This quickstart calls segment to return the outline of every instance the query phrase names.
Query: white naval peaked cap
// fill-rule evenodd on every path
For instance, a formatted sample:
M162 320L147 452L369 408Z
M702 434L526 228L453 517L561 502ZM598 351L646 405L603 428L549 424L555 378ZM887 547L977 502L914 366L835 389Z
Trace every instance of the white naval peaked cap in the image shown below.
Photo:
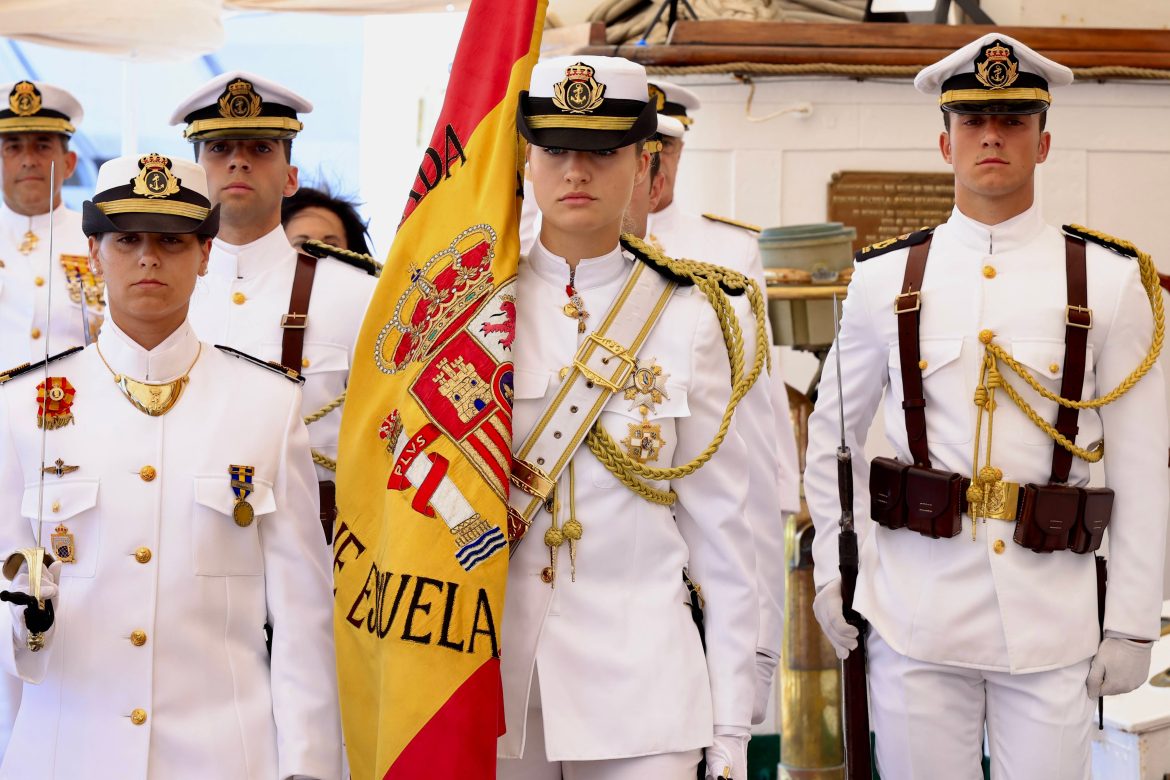
M681 138L687 130L681 121L671 116L661 113L657 114L657 131L659 135L675 138Z
M938 95L941 108L954 113L1010 113L1021 114L1038 113L1047 109L1052 101L1048 88L1066 86L1074 80L1070 69L1036 52L1020 41L998 32L990 32L919 72L914 81L915 88L927 95Z
M0 85L0 96L6 97L6 103L0 103L0 133L55 133L71 136L84 117L84 112L78 100L70 93L64 89L48 83L23 80Z
M529 90L520 92L516 127L527 140L539 146L591 151L615 149L645 140L654 134L657 125L654 107L649 100L645 68L625 58L587 55L573 55L553 58L536 63L532 73Z
M194 233L209 237L217 233L219 209L211 205L205 170L199 164L188 160L171 158L153 152L113 158L99 168L94 197L83 204L83 232L88 236L109 232Z
M683 125L684 130L688 130L694 119L688 114L701 108L701 102L697 94L691 90L673 83L662 81L653 81L649 85L650 96L660 114L664 114L677 120Z
M176 108L168 122L172 125L187 123L183 137L192 142L220 139L282 139L294 137L304 127L296 115L312 112L311 102L289 89L271 80L243 71L230 71L216 77L199 87Z
M594 80L605 86L604 99L621 99L638 101L643 103L647 101L647 77L644 67L625 58L590 55L566 55L539 61L533 68L528 92L531 97L553 98L556 89L579 64L591 68Z

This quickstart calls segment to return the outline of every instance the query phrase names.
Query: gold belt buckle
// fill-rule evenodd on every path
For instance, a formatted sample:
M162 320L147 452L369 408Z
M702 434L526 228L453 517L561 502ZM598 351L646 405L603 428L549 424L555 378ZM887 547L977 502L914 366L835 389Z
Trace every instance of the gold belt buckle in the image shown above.
M580 350L574 360L574 366L589 380L615 393L619 392L623 389L625 382L636 367L636 362L625 347L613 340L600 336L595 333L590 333L586 339L587 347ZM619 373L612 379L605 378L587 366L585 361L597 346L609 352L621 362ZM607 357L602 361L608 361Z
M1001 480L988 485L987 499L982 508L981 517L1012 522L1016 520L1017 509L1019 501L1020 484Z
M539 468L521 459L513 457L510 475L511 482L526 492L543 502L551 495L556 483L544 472Z
M307 329L307 314L290 313L282 314L281 323L281 329Z

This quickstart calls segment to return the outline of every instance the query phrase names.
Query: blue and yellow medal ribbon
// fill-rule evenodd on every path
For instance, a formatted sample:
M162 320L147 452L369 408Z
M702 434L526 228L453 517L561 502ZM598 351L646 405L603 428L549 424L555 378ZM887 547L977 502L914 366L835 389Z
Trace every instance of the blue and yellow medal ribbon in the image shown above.
M253 479L255 468L251 466L229 465L229 472L232 478L231 487L236 498L236 502L232 511L233 519L239 527L248 527L254 520L254 510L247 501L247 497L253 490Z

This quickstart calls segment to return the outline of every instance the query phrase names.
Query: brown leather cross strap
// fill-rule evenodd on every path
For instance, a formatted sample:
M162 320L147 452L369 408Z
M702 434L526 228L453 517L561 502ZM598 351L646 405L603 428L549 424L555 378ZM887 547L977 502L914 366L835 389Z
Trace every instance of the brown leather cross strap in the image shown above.
M930 468L926 424L920 346L921 289L931 240L929 236L925 241L910 248L904 275L902 289L895 301L895 312L897 316L903 399L908 445L915 465Z
M1087 355L1087 336L1092 324L1092 313L1088 307L1087 292L1086 247L1084 240L1066 235L1065 240L1067 298L1064 367L1060 395L1068 400L1079 401L1082 395ZM1050 483L1067 483L1072 463L1072 453L1054 441ZM1078 428L1079 410L1061 405L1058 410L1055 426L1056 430L1071 441L1075 441Z
M898 323L899 351L904 400L903 404L909 449L916 465L931 467L926 429L925 404L920 357L921 290L931 239L910 248L901 291L894 302ZM1064 372L1060 394L1064 398L1075 401L1081 398L1087 358L1087 334L1092 325L1092 312L1088 307L1085 241L1066 235L1066 281L1067 295ZM1054 442L1050 482L1066 483L1071 469L1072 453ZM1056 429L1069 440L1075 440L1079 410L1060 406L1055 424Z
M317 262L317 258L301 253L298 257L292 285L288 313L282 316L281 326L283 330L281 364L297 371L301 370L304 345L304 336L308 320L308 312Z

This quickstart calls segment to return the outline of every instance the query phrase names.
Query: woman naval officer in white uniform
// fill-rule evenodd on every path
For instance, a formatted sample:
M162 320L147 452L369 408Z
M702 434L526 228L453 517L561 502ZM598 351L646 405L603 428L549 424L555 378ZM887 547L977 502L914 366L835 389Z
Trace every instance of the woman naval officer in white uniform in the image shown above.
M498 775L505 780L693 780L705 747L709 777L746 778L746 749L752 708L758 616L751 528L743 513L747 455L733 431L704 466L682 479L649 483L652 488L678 494L674 507L650 501L630 490L582 444L558 479L555 498L539 509L510 562L501 652L507 730L498 745ZM657 129L643 67L619 58L577 56L552 59L534 67L530 91L521 94L517 125L529 142L528 163L543 220L539 240L518 265L513 448L523 443L554 396L586 335L605 319L638 260L618 242L624 214L634 187L648 174L649 156L642 143ZM728 354L717 318L704 295L694 286L679 286L635 358L648 383L611 396L596 423L646 466L665 467L691 462L714 439L732 392ZM689 606L684 567L705 598L706 654ZM519 511L530 496L513 488L510 505Z
M320 544L316 481L300 405L299 378L197 340L187 320L187 307L198 275L205 273L219 210L210 208L205 176L198 165L153 154L109 160L98 173L98 194L84 204L83 228L89 237L91 260L106 278L110 315L94 345L0 376L0 555L44 541L56 560L42 581L55 594L56 618L43 650L31 653L20 608L0 609L12 641L0 642L0 665L27 681L0 777L207 778L238 780L339 777L341 743L332 633L328 550ZM8 589L28 592L28 575L21 574ZM271 657L265 647L265 620L274 627Z

